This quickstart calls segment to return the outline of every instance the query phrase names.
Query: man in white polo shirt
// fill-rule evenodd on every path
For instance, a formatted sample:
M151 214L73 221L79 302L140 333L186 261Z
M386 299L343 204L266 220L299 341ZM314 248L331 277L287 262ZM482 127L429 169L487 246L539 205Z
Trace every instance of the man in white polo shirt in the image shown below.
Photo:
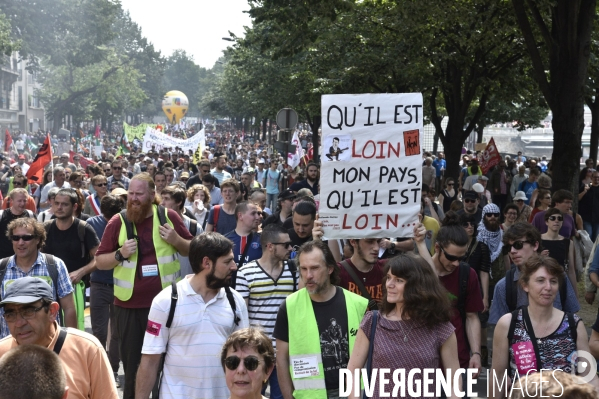
M168 327L169 313L173 304L172 287L166 288L154 298L149 314L136 383L136 399L148 399L154 385L162 353L166 352L160 392L160 399L179 398L197 398L228 399L229 393L220 361L220 352L228 336L235 331L249 326L247 306L241 295L228 286L232 274L237 268L233 253L233 243L222 235L212 232L198 235L191 241L189 258L194 274L188 276L176 284L177 293L172 324Z

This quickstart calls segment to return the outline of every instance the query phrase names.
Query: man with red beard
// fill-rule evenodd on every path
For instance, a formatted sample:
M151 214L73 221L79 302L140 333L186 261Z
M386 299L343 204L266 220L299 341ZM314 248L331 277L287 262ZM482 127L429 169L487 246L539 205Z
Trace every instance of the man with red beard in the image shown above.
M120 341L120 351L125 373L124 399L135 399L135 378L140 360L144 334L148 325L148 316L153 298L163 289L182 278L177 253L188 257L191 235L176 212L157 205L161 202L156 195L156 187L149 173L142 173L132 177L128 190L127 212L113 216L107 226L96 254L96 267L101 270L114 270L115 315L117 331ZM133 238L129 238L127 231L127 223L131 227ZM167 223L160 223L161 218Z

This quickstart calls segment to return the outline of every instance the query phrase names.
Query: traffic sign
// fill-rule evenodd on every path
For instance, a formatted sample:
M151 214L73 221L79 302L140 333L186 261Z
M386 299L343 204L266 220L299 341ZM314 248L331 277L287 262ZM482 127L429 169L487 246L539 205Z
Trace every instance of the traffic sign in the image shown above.
M290 108L283 108L277 113L276 122L280 129L290 130L294 129L298 122L298 116L296 111Z

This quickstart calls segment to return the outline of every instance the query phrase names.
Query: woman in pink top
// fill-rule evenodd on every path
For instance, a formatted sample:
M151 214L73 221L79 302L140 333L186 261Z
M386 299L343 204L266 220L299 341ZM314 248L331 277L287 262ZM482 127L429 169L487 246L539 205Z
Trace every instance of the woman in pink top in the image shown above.
M436 392L434 373L432 376L432 383L426 387L421 374L413 380L420 379L420 396L410 396L410 389L417 389L416 383L411 387L407 387L407 377L411 369L450 369L450 378L452 382L454 374L459 368L457 342L453 326L450 322L451 306L449 295L428 263L418 255L402 254L389 260L385 266L384 293L381 311L377 321L372 359L372 369L404 370L405 390L404 394L400 391L392 397L413 398L424 397L425 392ZM368 312L363 318L347 368L354 374L354 370L364 368L368 358L372 321L372 312ZM379 398L379 378L378 373L374 383L373 398ZM390 382L385 387L385 392L392 393L394 386L392 377L388 375ZM455 392L452 386L451 399ZM359 396L350 396L350 398L359 398Z

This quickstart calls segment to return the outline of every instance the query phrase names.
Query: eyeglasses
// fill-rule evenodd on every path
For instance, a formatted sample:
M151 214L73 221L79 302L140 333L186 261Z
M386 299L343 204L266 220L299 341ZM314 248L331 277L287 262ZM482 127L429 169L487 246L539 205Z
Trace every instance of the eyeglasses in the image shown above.
M486 213L485 216L488 217L493 217L498 218L500 217L500 213L496 212L498 213Z
M467 203L476 203L477 200L475 199L465 199L464 202Z
M466 255L462 256L457 256L449 254L445 251L443 247L439 246L439 247L441 251L445 255L446 259L450 261L450 262L461 261L465 260L467 257Z
M10 237L12 241L17 242L21 240L21 239L24 241L30 241L35 238L35 235L27 234L29 235L13 235Z
M463 221L461 225L464 227L473 227L476 225L472 222L468 221L464 222Z
M251 371L255 371L258 367L261 362L256 356L248 356L243 359L243 363L246 370ZM225 365L228 369L233 371L237 369L241 361L241 358L237 356L230 356L225 359Z
M37 312L47 306L42 304L39 308L29 307L17 311L4 312L4 317L7 322L14 322L17 320L17 316L20 314L23 319L28 320L33 318Z
M517 212L508 212L507 211L506 216L517 216Z
M527 243L531 245L535 244L533 242L519 240L514 242L511 244L506 244L505 247L508 252L510 252L512 248L512 247L517 250L521 250L523 247L525 243Z
M289 247L293 247L293 242L289 241L287 242L274 242L271 244L276 245L282 245L286 248Z
M548 219L550 221L556 221L556 220L561 222L562 220L563 222L563 216L551 215L553 216L549 216Z
M100 183L95 185L97 187L102 187L107 186L107 183Z

